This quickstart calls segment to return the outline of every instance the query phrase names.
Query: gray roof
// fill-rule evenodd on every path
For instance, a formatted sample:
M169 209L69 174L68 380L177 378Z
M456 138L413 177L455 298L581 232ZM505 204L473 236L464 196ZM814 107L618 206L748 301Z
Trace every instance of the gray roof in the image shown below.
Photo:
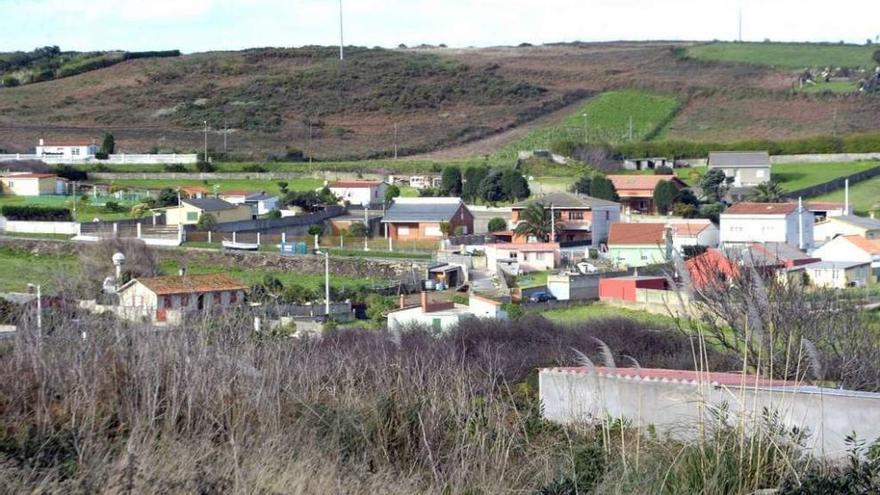
M710 152L707 166L711 167L756 168L765 168L770 167L770 162L769 153L765 151L752 151L748 152Z
M235 208L236 206L233 204L218 198L208 197L209 198L189 199L181 199L182 202L196 207L204 211L216 211Z
M538 202L549 208L551 204L556 208L574 208L591 209L597 207L620 206L618 203L585 195L563 192L555 192L545 194L522 201L512 205L512 208L517 209L525 208L530 204Z
M828 220L837 220L856 226L867 229L880 229L880 220L872 218L858 216L856 215L840 215L842 216L828 217Z
M251 193L245 196L245 201L264 201L275 198L275 196L266 193L261 191L261 192Z
M451 220L462 204L460 201L456 203L450 202L443 202L431 203L427 202L417 203L399 203L395 201L386 211L382 223L437 222L447 222Z

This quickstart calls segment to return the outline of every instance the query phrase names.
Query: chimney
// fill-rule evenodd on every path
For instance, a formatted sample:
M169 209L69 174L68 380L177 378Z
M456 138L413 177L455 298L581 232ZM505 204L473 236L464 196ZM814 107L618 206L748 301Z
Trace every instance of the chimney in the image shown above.
M404 294L400 294L399 299L399 308L402 309L405 307L406 303Z
M427 312L428 308L428 295L426 291L422 290L420 295L421 297L421 307L423 312Z
M28 282L26 292L29 294L35 294L36 292L36 288L34 284Z
M182 277L186 276L187 272L186 268L184 267L180 267L178 273L180 277Z
M44 140L45 139L41 138L39 140L39 146L44 146Z

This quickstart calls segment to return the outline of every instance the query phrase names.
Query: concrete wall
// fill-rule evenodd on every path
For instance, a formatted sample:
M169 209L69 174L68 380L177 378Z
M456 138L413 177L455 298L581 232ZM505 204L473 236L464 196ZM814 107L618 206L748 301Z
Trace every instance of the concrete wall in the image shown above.
M67 156L47 156L36 154L0 154L0 162L7 161L30 160L38 160L48 164L79 164L92 163L115 164L188 164L197 162L197 154L115 154L109 155L108 159L100 160L94 158L94 156L75 157Z
M869 444L880 436L880 395L814 387L765 387L715 386L708 383L693 383L618 376L560 369L542 369L539 375L539 389L546 419L563 423L594 422L605 417L624 417L643 427L652 425L662 432L683 440L697 439L699 423L714 421L706 406L729 405L729 419L733 422L745 415L748 428L765 407L778 413L786 425L809 429L806 445L814 455L838 459L846 455L845 437L854 431Z
M78 223L74 222L59 222L37 221L8 221L4 217L0 217L0 231L15 233L50 234L76 235L78 231Z
M799 163L831 163L848 162L866 160L880 160L880 152L875 152L871 153L847 153L825 154L807 154L785 155L771 155L770 160L771 164ZM692 158L681 160L695 167L707 166L707 159Z
M559 301L578 300L597 300L599 297L599 286L600 274L590 274L586 275L578 274L566 274L556 275L550 274L547 280L547 290L556 297Z

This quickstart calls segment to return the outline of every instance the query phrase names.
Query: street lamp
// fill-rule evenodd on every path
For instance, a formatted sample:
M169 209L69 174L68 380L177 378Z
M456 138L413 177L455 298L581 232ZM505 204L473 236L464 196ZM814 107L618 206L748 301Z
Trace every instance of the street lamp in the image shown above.
M330 287L329 264L329 251L316 250L315 253L317 255L323 255L325 258L325 310L327 319L331 318L330 317Z

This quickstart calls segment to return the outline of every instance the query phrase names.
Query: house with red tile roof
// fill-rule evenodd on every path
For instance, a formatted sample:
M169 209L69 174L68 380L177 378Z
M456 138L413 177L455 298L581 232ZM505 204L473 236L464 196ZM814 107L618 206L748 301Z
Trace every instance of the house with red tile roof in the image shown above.
M206 311L216 311L243 304L247 286L225 274L185 275L155 277L132 279L118 289L120 314L131 319L139 320L145 318L159 324L178 324L186 315Z
M662 263L670 259L672 252L672 238L668 234L666 225L659 223L615 223L611 225L608 241L608 256L615 264L628 267L641 267L653 264Z
M59 178L56 174L44 173L16 172L11 172L0 176L0 194L20 196L41 196L57 194L63 194L65 190L66 179Z
M654 189L660 182L671 182L680 190L687 188L686 184L675 175L608 175L607 177L613 184L623 206L633 212L639 212L649 214L656 214L657 210L653 198Z
M743 267L748 267L764 277L770 278L782 275L790 270L821 261L818 257L809 255L786 243L771 242L769 243L731 244L719 249L711 249L686 261L685 265L695 288L700 289L710 286L722 287L742 274Z
M754 203L745 202L732 205L720 215L720 244L783 242L804 250L813 248L813 233L814 217L812 212L796 203Z
M384 202L384 198L387 185L384 181L378 180L362 180L338 180L327 185L330 191L342 201L349 205L355 205L359 206L364 204L371 205L380 205Z
M880 274L880 240L868 239L858 235L846 235L837 237L827 242L820 247L814 250L812 254L823 261L838 262L866 262L870 263L872 275L870 280L875 282Z

